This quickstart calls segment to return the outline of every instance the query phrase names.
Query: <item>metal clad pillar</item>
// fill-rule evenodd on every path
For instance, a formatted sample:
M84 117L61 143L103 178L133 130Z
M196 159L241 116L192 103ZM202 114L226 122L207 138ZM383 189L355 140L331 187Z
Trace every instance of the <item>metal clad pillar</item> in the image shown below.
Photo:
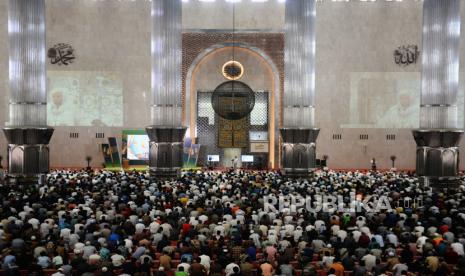
M457 97L459 81L459 47L461 18L460 17L460 0L425 0L423 6L423 42L422 75L420 118L420 129L412 131L417 145L417 158L416 169L418 174L425 184L440 187L450 187L458 183L459 157L459 151L458 147L463 131L458 123L458 116Z
M151 19L152 26L151 43L152 71L152 95L151 118L152 125L146 128L150 141L149 165L151 173L156 176L174 176L178 175L182 166L183 142L183 138L185 134L186 128L182 126L181 83L182 35L182 4L181 0L152 0Z
M316 47L315 40L316 0L286 0L285 23L285 54L284 58L285 66L285 75L283 109L283 126L280 130L283 141L283 147L282 162L283 172L288 175L303 176L308 175L312 169L316 167L316 141L319 131L315 126L314 120L315 100L315 51Z
M8 11L9 57L9 82L10 86L9 121L3 130L8 142L8 161L9 173L12 175L35 176L49 171L49 151L48 144L53 133L53 128L47 127L47 119L46 115L47 109L46 74L45 13L45 0L9 0Z

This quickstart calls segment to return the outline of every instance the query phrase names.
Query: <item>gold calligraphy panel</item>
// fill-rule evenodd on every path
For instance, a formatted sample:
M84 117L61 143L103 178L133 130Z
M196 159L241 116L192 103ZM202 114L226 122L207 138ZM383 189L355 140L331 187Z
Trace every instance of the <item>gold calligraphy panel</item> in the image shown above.
M219 117L218 124L218 148L246 148L248 145L248 140L249 120L248 116L238 120L230 120ZM226 97L219 97L218 101L221 107L231 112L243 112L243 110L247 109L247 102L246 98L242 97L233 97L230 96Z
M238 120L230 120L224 119L220 117L218 126L218 148L246 148L248 145L248 130L249 128L248 117L243 118Z

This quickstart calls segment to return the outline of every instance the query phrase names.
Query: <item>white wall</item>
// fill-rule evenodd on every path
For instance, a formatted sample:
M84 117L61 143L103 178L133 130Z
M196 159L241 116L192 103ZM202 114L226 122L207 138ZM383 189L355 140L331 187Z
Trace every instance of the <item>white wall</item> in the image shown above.
M393 52L399 45L412 44L421 45L422 2L413 0L388 2L379 0L375 2L334 2L326 0L317 4L316 97L316 121L321 130L318 142L317 155L329 154L329 166L337 168L367 168L372 157L377 158L379 167L387 168L390 164L389 155L398 155L397 164L400 168L415 168L415 144L409 129L341 129L340 125L347 121L349 115L350 85L350 75L355 72L420 72L420 64L400 67L394 63ZM93 71L116 71L121 73L123 83L124 103L124 127L117 128L58 127L51 141L52 153L52 166L85 166L85 155L94 154L94 165L101 165L101 156L97 145L102 139L95 139L95 132L105 132L106 137L115 136L120 140L121 130L129 128L143 128L149 124L150 74L150 28L149 24L150 2L146 0L47 0L47 47L62 42L71 44L76 50L77 61L68 67L48 64L48 70ZM200 3L195 0L183 4L183 26L186 32L202 29L222 30L232 28L232 4L219 0L214 3ZM282 31L284 22L284 4L271 0L265 3L253 3L249 0L243 0L236 8L236 28L245 31L260 29L264 31ZM0 96L0 125L7 121L8 81L7 1L0 1ZM4 136L0 134L0 154L6 156L6 144ZM462 38L461 68L463 72L465 59L465 45ZM70 131L80 132L80 139L69 139ZM331 140L333 133L343 134L343 141ZM386 141L385 134L396 134L396 141ZM361 133L370 135L369 141L359 141ZM465 5L461 6L463 17L465 12ZM461 161L463 169L465 162Z
M255 30L259 29L266 30L282 30L284 23L284 8L285 4L275 0L270 0L264 3L258 2L253 2L250 0L243 0L242 2L234 4L235 14L235 29L240 30ZM233 4L222 0L217 0L214 2L201 2L197 0L189 0L189 2L183 3L183 29L233 29Z

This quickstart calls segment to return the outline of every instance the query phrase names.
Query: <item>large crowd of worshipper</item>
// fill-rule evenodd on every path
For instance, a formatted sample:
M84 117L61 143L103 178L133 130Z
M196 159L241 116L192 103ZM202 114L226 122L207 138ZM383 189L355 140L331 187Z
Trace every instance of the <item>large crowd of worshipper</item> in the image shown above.
M192 275L286 275L356 275L465 275L465 199L463 185L453 191L434 191L422 188L414 174L398 172L340 172L322 169L306 180L289 179L277 172L230 171L226 172L205 171L185 172L176 180L152 179L146 172L72 171L55 171L49 174L43 184L21 185L1 184L0 191L1 206L0 245L1 275ZM280 204L290 200L271 201L270 197L289 199L291 195L314 199L322 195L336 195L349 204L355 194L359 203L368 196L385 197L391 208L378 210L361 208L355 211L338 209L316 211L303 206Z

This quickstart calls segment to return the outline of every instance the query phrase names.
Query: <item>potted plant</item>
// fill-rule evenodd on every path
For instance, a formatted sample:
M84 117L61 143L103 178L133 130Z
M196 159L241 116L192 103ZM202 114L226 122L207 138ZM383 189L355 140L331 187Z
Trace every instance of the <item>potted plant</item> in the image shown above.
M392 163L392 168L395 168L395 163L396 157L397 156L393 155L389 157L391 158L390 159Z
M323 161L324 159L323 167L327 167L327 161L329 158L329 156L325 154L325 155L322 156Z
M90 163L92 161L92 157L90 156L86 156L87 166L86 170L87 168L87 170L91 170Z

